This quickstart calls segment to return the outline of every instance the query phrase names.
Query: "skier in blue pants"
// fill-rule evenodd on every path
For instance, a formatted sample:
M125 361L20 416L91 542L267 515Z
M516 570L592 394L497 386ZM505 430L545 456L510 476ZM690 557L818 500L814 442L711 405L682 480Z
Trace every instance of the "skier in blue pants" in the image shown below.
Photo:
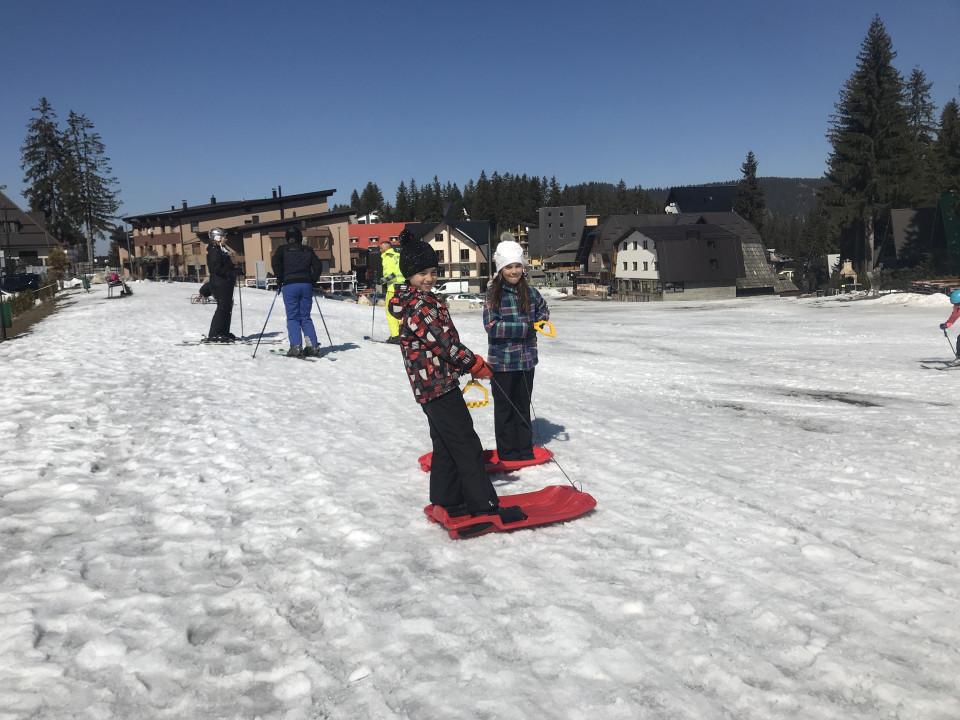
M313 356L318 354L318 339L311 315L313 296L313 283L320 275L322 266L313 249L303 244L302 231L296 227L286 229L286 243L275 252L272 259L272 266L283 296L287 319L287 328L290 346L286 356L290 357ZM304 335L310 344L303 348Z

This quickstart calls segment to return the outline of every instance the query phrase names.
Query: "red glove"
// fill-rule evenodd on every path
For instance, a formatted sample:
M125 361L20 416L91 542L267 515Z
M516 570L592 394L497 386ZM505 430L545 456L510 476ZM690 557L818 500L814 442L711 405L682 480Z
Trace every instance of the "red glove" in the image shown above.
M475 360L469 371L473 378L478 379L488 379L493 377L493 370L483 357L479 355L475 355Z

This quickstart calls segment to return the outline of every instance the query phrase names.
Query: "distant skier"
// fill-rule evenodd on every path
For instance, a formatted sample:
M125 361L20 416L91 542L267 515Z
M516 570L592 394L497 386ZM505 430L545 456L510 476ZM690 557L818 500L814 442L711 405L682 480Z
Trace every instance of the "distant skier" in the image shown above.
M952 304L953 303L952 313L945 322L940 324L940 329L946 332L960 317L960 288L952 290L949 297ZM954 353L960 358L960 342L959 340Z
M530 460L534 459L530 409L535 367L538 363L536 322L549 320L549 308L540 293L527 283L522 248L511 233L503 232L494 256L497 273L489 286L483 312L483 323L488 335L488 359L493 372L492 386L497 453L500 460Z
M311 315L313 300L313 285L322 273L322 264L312 248L303 244L302 231L296 227L287 228L285 236L286 242L272 256L272 268L277 278L278 286L283 296L287 319L287 328L290 348L287 353L287 357L314 356L318 354L318 339ZM303 348L304 336L310 344Z
M225 246L226 232L217 226L209 231L210 242L207 251L207 265L212 293L217 302L217 308L210 325L207 342L234 342L236 337L230 330L233 305L233 293L236 282L236 271L229 248Z
M481 378L491 378L492 371L482 356L476 355L462 343L446 308L431 291L437 277L438 256L434 249L405 230L401 234L399 268L408 283L399 286L388 308L399 324L399 338L404 364L415 398L427 416L433 449L430 477L430 500L432 504L443 506L451 517L469 515L479 516L497 514L504 523L517 522L527 517L517 506L501 507L495 490L485 470L482 447L459 387L459 376L466 373Z
M380 252L382 267L382 276L381 281L383 285L385 294L384 304L390 335L386 342L393 344L399 344L399 321L389 312L390 300L394 297L397 286L404 282L404 276L400 269L400 255L397 251L388 237L384 237L380 242Z

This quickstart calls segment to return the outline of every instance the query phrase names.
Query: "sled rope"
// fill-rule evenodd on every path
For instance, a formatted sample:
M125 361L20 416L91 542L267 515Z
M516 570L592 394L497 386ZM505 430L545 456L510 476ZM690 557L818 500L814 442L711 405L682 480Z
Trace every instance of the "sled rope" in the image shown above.
M535 444L543 446L536 429L529 423L526 420L521 412L497 382L495 378L491 378L491 383L496 383L501 392L517 413L521 420L531 431L534 437ZM582 487L582 482L572 480L556 458L555 453L550 459L558 468L571 487L578 492L583 492ZM536 414L532 403L532 399L529 386L526 383L526 376L524 376L525 384L530 404L531 411L534 421L536 420Z

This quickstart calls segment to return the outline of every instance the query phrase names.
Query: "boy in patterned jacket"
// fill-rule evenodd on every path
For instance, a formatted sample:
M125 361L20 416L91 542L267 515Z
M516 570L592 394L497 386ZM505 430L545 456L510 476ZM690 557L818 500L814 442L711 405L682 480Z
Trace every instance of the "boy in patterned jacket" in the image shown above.
M416 239L406 228L401 234L400 269L408 282L397 287L395 296L390 300L389 311L400 321L399 335L404 364L415 398L427 416L433 447L430 477L430 503L444 507L450 516L498 514L503 523L517 522L526 518L518 506L500 507L496 492L485 470L482 447L459 387L459 376L468 372L476 378L489 378L493 374L483 357L475 354L462 343L447 310L431 291L437 277L438 254L428 244Z

